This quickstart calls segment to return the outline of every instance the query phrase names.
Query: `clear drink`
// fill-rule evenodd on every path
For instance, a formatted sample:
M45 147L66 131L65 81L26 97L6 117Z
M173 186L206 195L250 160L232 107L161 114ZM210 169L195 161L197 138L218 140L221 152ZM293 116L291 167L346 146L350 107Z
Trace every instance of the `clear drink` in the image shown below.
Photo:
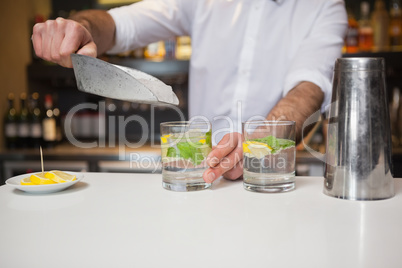
M267 188L265 191L276 192L292 190L294 187L295 165L294 161L295 155L295 147L292 147L275 154L266 156L260 159L254 157L244 156L244 169L243 173L244 185L245 189L261 186Z
M203 173L208 167L206 163L206 158L211 150L211 129L209 123L170 122L172 123L161 123L161 140L162 162L162 174L163 180L162 184L165 189L176 191L194 191L208 188L212 185L204 181L202 177Z
M243 183L246 190L261 192L284 192L293 190L295 187L295 157L294 122L279 122L259 121L259 123L255 123L251 126L245 123L243 127L243 132L245 139L243 146Z

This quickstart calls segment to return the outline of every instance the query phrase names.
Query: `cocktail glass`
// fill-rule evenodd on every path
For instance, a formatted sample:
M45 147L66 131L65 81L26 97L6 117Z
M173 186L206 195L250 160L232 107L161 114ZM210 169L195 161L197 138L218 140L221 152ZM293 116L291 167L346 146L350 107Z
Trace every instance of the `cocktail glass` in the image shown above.
M244 138L243 147L243 184L245 189L250 191L257 192L273 193L286 192L295 189L295 121L248 121L243 124L243 134Z
M162 184L165 189L176 191L194 191L206 189L210 187L212 183L207 183L202 179L203 172L209 167L206 163L206 158L211 150L211 124L207 121L178 121L176 122L166 122L160 124L161 136L162 166L162 174L163 180Z

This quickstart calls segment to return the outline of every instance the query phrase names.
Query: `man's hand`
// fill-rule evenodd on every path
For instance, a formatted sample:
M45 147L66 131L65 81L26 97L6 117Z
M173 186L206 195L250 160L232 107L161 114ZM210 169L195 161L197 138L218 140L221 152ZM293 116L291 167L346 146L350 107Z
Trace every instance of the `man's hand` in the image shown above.
M242 143L243 139L242 134L234 132L226 134L218 144L213 149L209 154L207 159L207 163L210 167L204 172L203 177L205 182L211 183L215 180L221 176L223 176L228 179L233 180L237 179L242 176L243 170L243 162L242 164L243 156Z
M85 10L76 13L68 19L58 18L55 20L49 20L43 23L34 24L32 40L36 55L48 61L52 61L65 67L72 67L70 54L75 53L95 57L107 51L114 45L115 39L115 24L113 19L110 14L103 10Z
M276 105L267 116L267 120L292 120L296 121L296 140L300 141L302 134L302 126L304 122L311 114L320 109L324 96L324 94L318 86L310 82L302 82L293 89L283 98ZM210 167L204 172L203 177L204 181L211 183L221 176L233 180L240 178L243 172L243 155L242 146L243 138L240 133L230 133L225 135L215 148L208 155L207 163Z
M32 40L35 52L37 56L45 60L53 62L65 67L72 67L71 57L69 56L73 53L76 53L94 57L97 57L97 47L89 31L81 24L75 21L61 18L57 18L56 20L49 20L43 23L39 23L34 26L33 31Z

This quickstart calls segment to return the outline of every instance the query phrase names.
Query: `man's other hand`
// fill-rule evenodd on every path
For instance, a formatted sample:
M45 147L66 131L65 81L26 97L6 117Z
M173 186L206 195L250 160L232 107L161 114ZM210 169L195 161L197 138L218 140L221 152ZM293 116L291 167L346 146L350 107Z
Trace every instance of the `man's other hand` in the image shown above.
M235 180L241 177L243 173L243 156L242 143L243 139L242 134L236 132L225 134L225 136L222 139L213 149L209 154L207 159L207 163L210 167L204 172L203 177L205 182L211 183L215 180L221 176L231 180Z

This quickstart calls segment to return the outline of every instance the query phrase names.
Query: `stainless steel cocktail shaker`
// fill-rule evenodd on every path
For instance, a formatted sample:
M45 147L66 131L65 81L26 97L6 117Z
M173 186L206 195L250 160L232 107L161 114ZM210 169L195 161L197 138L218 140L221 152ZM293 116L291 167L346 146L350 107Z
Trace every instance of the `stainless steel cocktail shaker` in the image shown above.
M333 85L332 102L329 113L328 134L326 144L326 162L324 188L324 193L337 198L353 200L376 200L389 198L394 195L394 183L391 171L392 166L391 157L391 137L389 111L385 83L385 63L383 58L341 58L336 61L335 65Z

